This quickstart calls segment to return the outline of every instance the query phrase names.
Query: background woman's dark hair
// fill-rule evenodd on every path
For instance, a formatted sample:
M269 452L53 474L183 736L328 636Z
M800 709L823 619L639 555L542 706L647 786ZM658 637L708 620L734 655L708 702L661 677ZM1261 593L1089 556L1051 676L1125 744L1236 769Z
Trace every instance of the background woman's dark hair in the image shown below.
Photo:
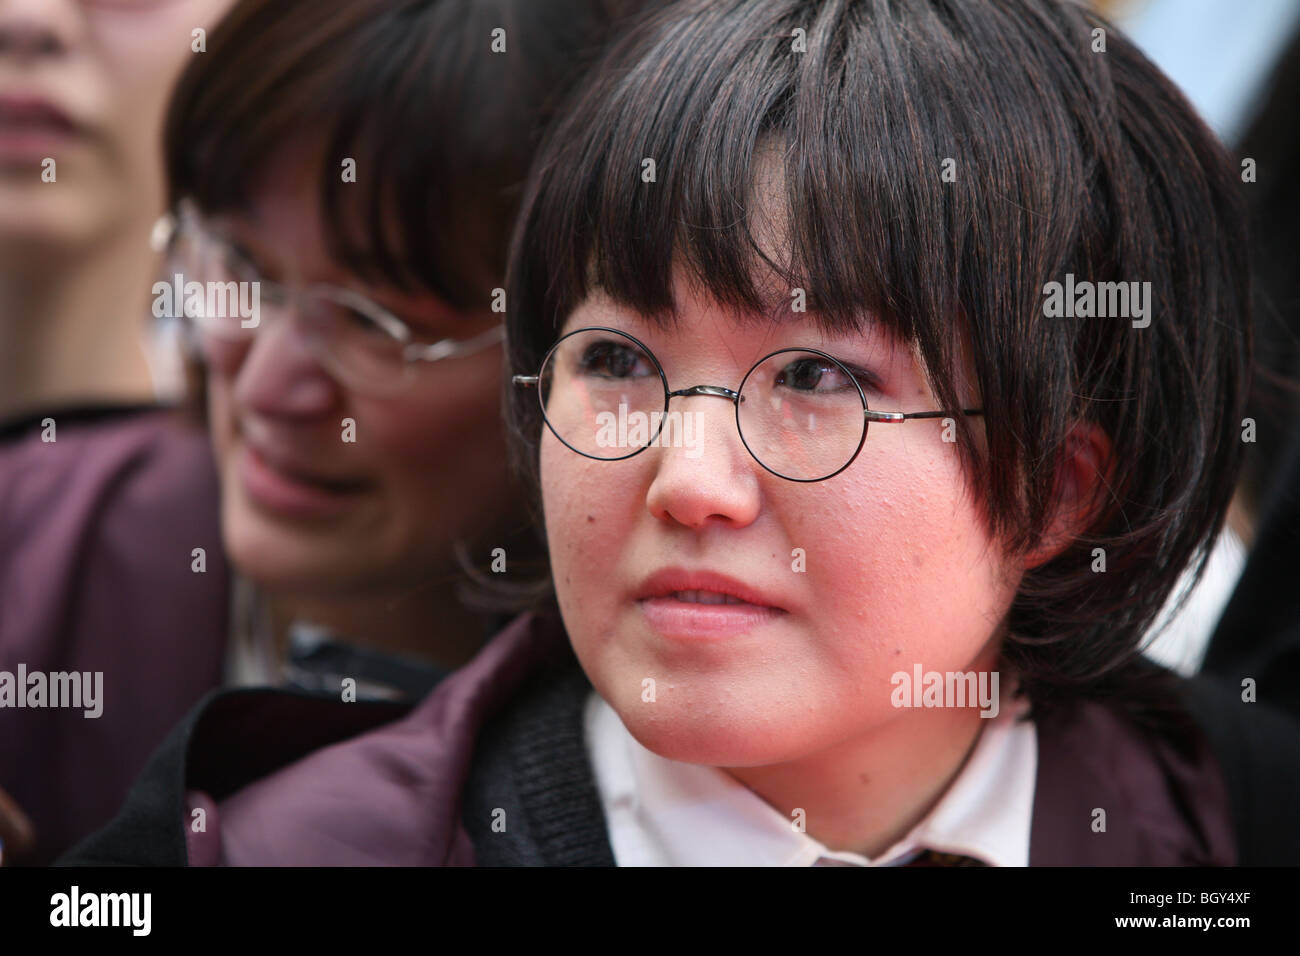
M421 286L457 308L483 307L505 270L506 248L527 169L548 116L584 64L588 66L618 20L641 4L635 0L397 0L241 0L210 35L205 53L196 56L179 80L165 124L165 156L171 201L191 196L205 212L227 211L246 202L258 173L273 152L297 136L323 136L319 169L303 172L318 177L329 251L357 274L408 289ZM345 156L356 160L356 183L343 183L340 166ZM493 29L505 29L506 53L490 54Z
M1128 41L1091 11L1059 0L681 0L620 40L573 98L539 154L512 248L508 285L511 371L533 374L566 316L594 285L647 316L673 320L671 266L683 264L720 303L763 316L769 308L755 280L758 247L747 220L755 153L771 137L784 161L791 259L765 263L787 287L807 289L810 314L832 329L859 328L866 311L920 350L941 408L961 407L954 389L963 335L969 341L984 418L957 418L959 452L993 529L1021 549L1040 541L1052 514L1058 467L1070 428L1081 420L1098 424L1111 439L1116 466L1092 527L1056 558L1028 573L1010 611L1006 661L1020 672L1037 709L1076 696L1120 696L1140 710L1162 682L1136 657L1139 643L1187 564L1201 568L1232 493L1241 458L1240 431L1250 352L1249 272L1235 169L1179 91ZM1094 282L1151 282L1150 326L1136 329L1128 318L1049 318L1044 315L1044 286L1069 274ZM514 454L534 479L542 425L533 393L511 397ZM641 183L642 159L656 159L657 182ZM1097 547L1105 549L1106 573L1091 570ZM987 454L980 454L974 427L986 428ZM1105 52L1094 52L1094 29L1104 30ZM806 52L796 51L795 30L806 31ZM956 181L940 176L951 157Z

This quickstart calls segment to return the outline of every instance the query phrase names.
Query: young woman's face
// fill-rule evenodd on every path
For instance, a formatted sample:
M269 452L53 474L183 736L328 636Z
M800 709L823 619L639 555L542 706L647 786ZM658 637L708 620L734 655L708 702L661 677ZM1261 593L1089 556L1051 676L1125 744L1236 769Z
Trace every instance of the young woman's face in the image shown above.
M755 766L795 759L873 731L904 713L891 707L891 675L899 671L961 671L991 668L1001 625L1018 583L1017 566L986 532L980 511L965 489L956 444L944 441L939 419L872 425L859 455L845 471L822 482L796 483L766 472L740 442L733 403L711 396L673 397L669 408L699 415L698 447L652 447L624 461L599 461L577 455L544 429L540 455L545 521L560 608L576 652L589 678L641 744L667 758L720 766ZM872 373L881 383L866 394L870 408L911 413L938 407L910 349L879 334L823 336L812 322L741 323L678 279L675 290L681 321L667 332L596 294L570 314L563 332L589 326L617 327L643 341L661 362L672 390L705 384L736 389L755 361L780 348L810 346ZM708 603L742 588L743 603ZM979 404L967 389L968 408Z
M164 203L160 134L166 103L174 81L194 53L192 30L210 30L234 0L134 0L0 0L0 241L85 242L134 220L151 221ZM53 182L41 178L48 168Z
M427 586L432 576L451 567L455 542L476 540L496 526L510 501L500 410L501 351L498 344L473 354L416 365L409 387L393 396L375 397L350 390L324 367L296 321L270 316L264 302L260 324L249 346L209 348L209 420L221 474L223 535L228 552L238 569L268 590L318 598L344 598L386 589L398 592ZM495 325L499 319L486 306L474 315L458 314L429 294L406 294L364 283L334 263L324 245L315 180L301 171L318 167L318 158L304 147L279 152L253 190L248 210L212 220L222 232L237 241L265 279L344 285L367 296L407 322L418 340L464 339Z

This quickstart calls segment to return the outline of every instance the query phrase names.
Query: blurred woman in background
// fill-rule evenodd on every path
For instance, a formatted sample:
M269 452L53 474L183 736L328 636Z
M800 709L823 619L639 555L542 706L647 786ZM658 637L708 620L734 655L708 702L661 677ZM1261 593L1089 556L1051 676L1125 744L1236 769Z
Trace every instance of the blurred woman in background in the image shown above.
M338 692L345 676L375 697L416 697L473 655L497 622L495 614L464 600L467 563L506 581L526 551L519 536L528 526L507 469L500 399L504 258L519 192L547 111L610 25L617 5L595 0L540 4L511 0L332 0L302 4L248 0L236 6L180 82L166 128L165 153L174 214L166 280L157 287L162 303L183 316L204 371L207 418L220 475L222 536L227 554L243 582L229 676L235 683L281 683Z

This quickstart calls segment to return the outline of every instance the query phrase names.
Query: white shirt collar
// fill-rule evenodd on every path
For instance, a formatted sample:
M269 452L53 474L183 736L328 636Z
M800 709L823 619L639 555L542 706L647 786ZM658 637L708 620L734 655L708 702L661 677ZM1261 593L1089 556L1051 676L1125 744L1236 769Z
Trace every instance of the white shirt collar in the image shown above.
M816 863L878 866L902 864L921 849L963 854L996 866L1027 866L1037 764L1037 742L1034 724L1015 720L1027 704L1019 700L989 719L964 767L937 804L904 838L874 860L855 853L833 851L792 826L793 822L721 769L667 760L641 746L627 730L615 711L593 691L584 706L585 739L606 818L614 857L619 866L810 866Z

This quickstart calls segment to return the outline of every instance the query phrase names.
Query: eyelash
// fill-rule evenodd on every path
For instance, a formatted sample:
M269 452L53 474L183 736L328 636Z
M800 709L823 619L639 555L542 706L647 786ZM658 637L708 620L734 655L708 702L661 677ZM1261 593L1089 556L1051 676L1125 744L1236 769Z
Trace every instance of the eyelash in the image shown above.
M864 391L878 394L882 393L882 384L878 376L868 370L839 358L840 363L857 381Z
M865 393L883 395L884 391L882 379L876 373L837 356L835 356L842 366L853 376Z

